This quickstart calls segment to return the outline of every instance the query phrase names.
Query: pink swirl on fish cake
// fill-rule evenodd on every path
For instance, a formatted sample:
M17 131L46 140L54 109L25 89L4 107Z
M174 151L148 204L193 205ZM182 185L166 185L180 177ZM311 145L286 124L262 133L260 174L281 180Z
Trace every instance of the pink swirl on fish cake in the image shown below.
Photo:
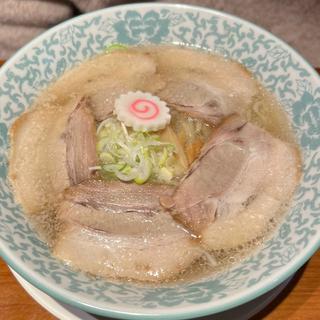
M131 113L132 114L139 119L148 120L156 119L159 114L159 108L157 104L156 104L152 101L145 99L137 99L130 105L129 109Z

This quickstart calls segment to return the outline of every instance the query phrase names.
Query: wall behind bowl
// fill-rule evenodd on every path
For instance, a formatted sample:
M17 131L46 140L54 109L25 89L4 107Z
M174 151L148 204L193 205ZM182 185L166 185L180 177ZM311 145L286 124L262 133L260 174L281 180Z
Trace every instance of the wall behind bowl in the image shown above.
M253 0L160 0L150 2L162 2L192 4L216 9L239 16L263 27L278 36L300 52L312 65L320 67L320 0L271 0L265 1ZM26 43L39 34L52 26L80 13L86 12L124 3L134 3L140 1L134 0L61 0L57 1L47 0L30 0L26 1L16 0L0 0L0 59L7 59Z
M270 0L266 1L254 0L171 0L161 0L158 2L180 3L197 5L212 8L236 15L254 23L266 29L285 41L291 46L298 51L313 65L319 67L320 63L320 0Z

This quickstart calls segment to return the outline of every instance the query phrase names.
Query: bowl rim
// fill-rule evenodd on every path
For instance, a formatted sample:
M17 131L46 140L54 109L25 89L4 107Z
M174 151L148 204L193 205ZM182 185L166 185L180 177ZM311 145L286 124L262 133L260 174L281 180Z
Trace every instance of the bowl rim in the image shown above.
M116 308L103 308L95 306L80 299L75 299L71 297L75 294L69 292L65 289L60 289L55 285L39 280L35 274L30 274L23 263L17 263L11 251L4 248L0 240L0 255L10 267L30 283L53 298L81 309L98 315L123 319L158 319L175 320L199 317L222 312L250 301L263 294L269 291L284 281L295 272L317 251L320 246L320 235L318 232L303 250L288 263L277 270L277 272L245 290L245 293L235 293L231 297L226 297L219 300L219 304L215 305L212 300L206 303L186 306L180 306L161 308L160 313L153 309L144 309L134 308L114 307ZM192 10L213 15L238 22L254 29L261 33L266 35L274 40L291 53L307 68L310 75L320 82L320 77L312 65L301 56L299 52L291 47L285 42L270 32L262 28L251 22L228 13L205 7L184 4L170 3L154 3L146 2L113 6L80 15L67 20L47 30L32 40L16 52L0 69L0 78L4 76L7 70L14 64L15 60L31 49L34 45L65 26L70 25L85 18L94 17L98 13L107 12L111 12L119 10L163 8Z

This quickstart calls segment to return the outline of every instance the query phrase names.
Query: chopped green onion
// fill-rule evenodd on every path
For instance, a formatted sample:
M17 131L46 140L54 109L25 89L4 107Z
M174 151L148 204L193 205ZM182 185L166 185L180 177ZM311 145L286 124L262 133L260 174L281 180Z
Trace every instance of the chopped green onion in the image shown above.
M161 181L166 182L170 182L171 178L172 180L173 174L168 168L164 167L163 167L159 170L159 174L158 176L160 180Z
M142 184L146 182L150 177L152 172L152 164L149 158L144 158L142 162L141 160L140 166L138 168L138 174L136 178L135 177L134 182L138 184Z
M111 153L105 152L101 152L99 155L99 159L104 163L113 163L115 162L115 158Z
M168 153L167 148L164 148L163 152L160 154L159 165L159 166L163 167L165 164L168 158Z
M99 167L102 174L106 173L119 179L125 181L133 181L138 184L143 184L151 178L160 182L169 182L173 177L173 170L171 164L169 167L167 164L175 161L173 155L175 151L175 146L170 143L162 142L157 134L141 132L136 132L128 128L116 119L112 117L101 122L97 129L97 137L98 141L96 147L101 166Z
M103 138L99 140L97 144L96 148L98 152L99 153L104 151L106 146L108 143L108 138Z
M110 53L114 51L119 50L127 49L128 47L126 45L119 43L114 43L110 45L106 48L106 53Z

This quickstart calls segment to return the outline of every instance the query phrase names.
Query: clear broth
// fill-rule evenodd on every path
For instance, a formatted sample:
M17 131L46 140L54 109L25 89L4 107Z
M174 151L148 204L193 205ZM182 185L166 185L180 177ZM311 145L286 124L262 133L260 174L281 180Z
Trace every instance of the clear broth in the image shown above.
M103 55L98 55L67 72L40 95L33 107L36 108L42 108L51 105L63 106L71 100L86 94L93 94L99 89L100 85L94 85L104 79L104 69L108 77L108 71L109 65L101 63L103 60ZM218 263L213 268L209 262L205 259L196 262L182 274L169 281L191 281L225 270L232 265L238 263L258 248L269 238L271 237L275 229L281 221L288 207L289 203L284 203L281 209L277 211L269 222L265 225L264 232L248 242L231 249L214 251L210 253ZM294 134L287 117L283 109L274 96L265 89L262 84L255 79L258 91L251 103L247 105L243 113L247 120L258 125L266 130L276 137L284 141L296 146ZM52 244L55 234L59 228L59 223L55 218L55 211L48 209L41 214L29 216L29 219L42 238L50 245ZM129 50L142 52L157 59L165 58L172 47L164 46L142 47L130 48ZM209 58L212 53L197 51L195 55L199 60ZM158 72L169 72L163 65ZM192 49L182 48L179 50L187 50L196 51ZM117 78L121 76L115 73L113 77Z

